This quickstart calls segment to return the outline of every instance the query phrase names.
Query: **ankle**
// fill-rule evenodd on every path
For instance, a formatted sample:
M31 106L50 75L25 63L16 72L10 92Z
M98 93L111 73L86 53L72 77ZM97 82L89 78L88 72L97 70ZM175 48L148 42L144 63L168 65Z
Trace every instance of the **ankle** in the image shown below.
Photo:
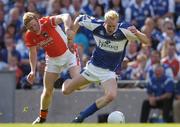
M39 116L40 118L45 120L46 119L48 114L48 110L40 110Z

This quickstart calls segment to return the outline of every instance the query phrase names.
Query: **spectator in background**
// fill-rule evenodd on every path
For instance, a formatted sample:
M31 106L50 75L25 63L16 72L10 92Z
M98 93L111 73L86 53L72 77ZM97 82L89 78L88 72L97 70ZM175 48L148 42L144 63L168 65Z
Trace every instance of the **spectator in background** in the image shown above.
M155 28L155 24L153 18L147 17L149 18L146 18L144 26L142 26L141 30L145 35L146 33L146 36L150 38L151 43L150 44L151 47L155 50L158 44L155 40L154 42L154 37L153 39L152 34Z
M145 65L146 67L147 56L144 54L139 54L134 62L131 63L131 65L128 65L132 67L131 78L129 79L134 80L145 80L146 78Z
M86 5L82 7L81 12L82 13L92 16L94 15L94 9L98 2L96 1L98 0L88 0L88 3Z
M149 59L148 58L151 54L152 50L151 45L142 45L140 50L139 53L140 54L145 54L143 55L148 56L147 58L147 62Z
M21 59L21 57L19 51L18 52L15 48L15 43L12 37L7 33L6 34L4 39L6 48L1 50L2 59L6 64L7 62L8 68L8 70L13 71L17 72L16 73L16 88L20 89L21 87L20 80L23 74L23 73L19 65L20 65Z
M179 123L180 123L180 109L179 111L180 107L180 82L178 82L175 86L175 99L173 104L173 108L174 122Z
M134 25L138 28L141 29L141 28L144 24L145 21L147 17L154 17L153 8L149 5L151 4L148 4L144 1L146 0L134 0L131 4L126 10L125 15L125 20L128 22L132 22L130 23Z
M22 18L23 15L25 11L25 1L23 0L15 0L14 3L13 9L14 8L18 8L20 17Z
M150 3L149 3L153 8L153 9L155 16L156 19L161 18L168 17L173 18L173 15L175 11L175 4L174 0L150 0Z
M19 65L18 56L11 54L13 55L9 58L8 63L8 70L13 71L15 71L16 75L16 89L20 89L21 87L21 83L20 82L22 75L23 77L23 72Z
M104 19L104 16L103 18L104 14L104 9L103 5L99 4L97 4L94 9L94 17L100 19Z
M1 0L0 3L0 10L5 11L4 6L5 6L3 1Z
M47 15L56 15L61 13L60 7L61 9L61 4L60 0L51 0L48 2L47 11Z
M142 106L140 120L140 122L148 122L148 117L151 109L154 108L162 109L163 114L163 118L165 122L173 122L172 115L171 117L173 99L174 86L174 82L173 82L172 78L169 77L165 75L165 71L162 65L158 64L156 64L155 67L155 74L151 79L150 78L148 82L147 89L148 99L144 100Z
M164 44L167 38L168 39L169 38L176 43L179 43L180 45L180 41L179 40L175 40L176 34L174 30L175 30L175 26L173 20L169 18L164 18L166 19L163 19L161 26L162 24L162 39L161 39L159 44L158 45L157 50L160 51L161 51L162 47Z
M9 13L7 20L6 18L7 25L12 24L15 26L15 31L16 31L15 35L16 37L20 37L20 34L19 36L22 26L22 22L20 18L21 14L20 16L20 12L18 8L15 7L11 9Z
M128 66L128 62L130 61L127 60L123 60L122 65L121 63L121 68L120 69L116 71L116 75L117 74L119 79L122 80L130 80L131 79L132 67ZM125 85L123 84L119 87L123 87Z
M165 56L161 61L164 65L165 64L170 65L168 66L172 69L173 73L173 78L176 82L179 81L180 77L179 78L180 68L180 64L178 59L177 56L175 44L171 39L170 42L164 45L167 45L167 48L163 50L166 50L167 52L166 58Z
M27 7L25 9L27 13L28 11L31 12L37 13L37 8L35 3L33 2L28 2Z
M17 34L16 30L16 26L13 24L9 24L6 29L6 33L7 33L15 40L15 44L16 42L20 37L17 37L21 35L20 34L20 33L18 34L20 35L16 36L17 35L16 32Z
M23 76L26 76L30 71L29 55L29 51L27 47L25 45L25 34L26 30L24 27L21 32L22 37L20 40L19 38L16 44L16 50L19 51L20 51L21 59L20 65L22 70L23 70ZM43 53L44 55L44 52Z
M62 7L60 9L61 12L64 13L70 13L71 12L70 9L71 4L71 0L61 0L61 3Z
M74 20L76 16L77 17L80 13L81 8L82 4L82 0L72 0L72 3L70 7L70 13L73 18Z
M110 9L114 10L118 12L120 16L120 20L123 21L125 17L124 16L125 12L124 14L125 10L125 9L122 5L122 0L110 0L109 3L109 9Z
M155 51L156 50L158 45L161 41L162 39L163 41L162 31L163 27L162 29L163 25L162 26L163 22L163 19L162 18L158 18L156 22L153 18L154 24L154 30L152 32L152 37L151 35L152 41L152 47Z
M5 47L3 39L5 34L5 28L6 24L4 20L4 17L5 13L3 9L0 9L0 39L1 37L0 42L0 51L2 48L6 48Z
M138 43L135 41L130 41L128 44L126 52L126 56L125 54L126 57L130 62L136 60L136 58L138 54Z
M178 22L178 18L180 21L180 0L175 0L175 17L174 15L175 19L175 20L173 21Z
M21 51L17 51L15 47L15 43L13 38L7 33L6 33L4 38L5 46L6 48L1 50L2 56L2 60L7 63L9 63L9 59L10 60L12 56L16 56L19 62L20 60L21 62L21 56L19 52Z
M155 73L154 74L155 70L155 66L156 64L160 64L161 62L161 56L160 52L159 52L155 50L153 50L150 55L150 59L148 60L146 65L145 70L147 74L147 78L148 80L152 78L153 77ZM163 64L162 66L163 66L165 73L165 75L172 78L173 80L173 73L171 69L167 64Z

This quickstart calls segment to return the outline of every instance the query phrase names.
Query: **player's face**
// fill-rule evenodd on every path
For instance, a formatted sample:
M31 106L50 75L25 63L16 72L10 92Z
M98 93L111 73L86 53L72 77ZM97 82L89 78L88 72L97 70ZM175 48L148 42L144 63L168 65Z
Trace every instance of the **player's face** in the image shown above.
M105 22L105 28L107 33L109 34L113 34L117 26L118 20L107 19Z
M163 67L157 67L155 70L155 74L157 78L159 78L164 74L164 70Z
M38 21L34 19L32 20L27 24L26 28L32 32L37 33L40 31L40 26Z

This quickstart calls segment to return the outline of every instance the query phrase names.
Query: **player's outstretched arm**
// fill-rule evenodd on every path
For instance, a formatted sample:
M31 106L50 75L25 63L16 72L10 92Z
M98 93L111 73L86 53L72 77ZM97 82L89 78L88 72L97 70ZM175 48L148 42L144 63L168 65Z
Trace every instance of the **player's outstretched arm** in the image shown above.
M81 16L80 16L76 17L76 18L73 24L72 29L74 32L75 33L76 33L80 26L79 24L79 20Z
M137 37L140 41L141 42L144 44L149 45L150 45L150 40L145 34L140 31L134 26L130 26L129 28L128 26L128 30L130 30L133 34L137 36Z
M66 32L71 28L72 22L71 16L67 13L63 14L57 15L56 16L52 16L55 20L55 24L57 25L61 23L63 23L65 28L65 32Z
M37 51L36 46L32 46L34 47L30 47L29 50L29 59L31 70L32 71L28 74L27 79L30 84L33 84L33 82L35 78L35 74L37 61Z

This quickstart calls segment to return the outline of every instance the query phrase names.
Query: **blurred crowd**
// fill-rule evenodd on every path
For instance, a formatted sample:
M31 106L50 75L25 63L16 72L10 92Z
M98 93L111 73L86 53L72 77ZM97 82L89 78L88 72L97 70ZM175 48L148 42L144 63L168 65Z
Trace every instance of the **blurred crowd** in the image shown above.
M115 10L120 14L120 22L129 22L135 26L149 37L151 41L151 45L142 45L137 41L128 43L126 54L126 58L117 73L120 80L145 80L152 77L155 63L163 66L165 74L173 78L177 83L180 79L179 67L180 51L180 0L0 0L0 66L0 70L10 70L16 72L16 84L18 89L24 88L28 88L25 78L30 71L30 67L28 57L28 49L25 45L24 40L24 35L26 30L23 26L22 18L24 13L28 11L37 13L39 17L45 16L56 15L63 13L67 13L71 14L73 20L78 14L87 14L103 20L104 13L111 8ZM95 46L95 42L90 32L84 28L80 28L73 41L79 45L79 54L83 68L90 57ZM43 76L45 64L44 56L45 56L44 52L41 48L38 53L38 61L36 79L35 83L37 87L42 87Z

